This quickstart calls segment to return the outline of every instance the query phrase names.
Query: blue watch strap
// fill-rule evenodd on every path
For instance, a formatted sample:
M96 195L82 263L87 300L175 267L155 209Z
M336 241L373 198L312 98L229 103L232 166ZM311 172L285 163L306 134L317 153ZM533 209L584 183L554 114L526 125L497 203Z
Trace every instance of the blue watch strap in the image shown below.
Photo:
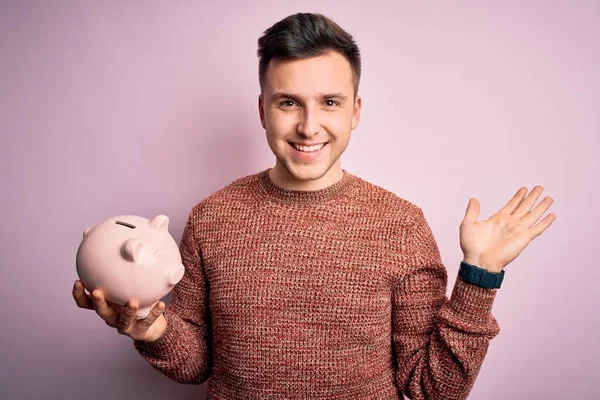
M500 288L504 277L504 269L499 273L494 273L462 261L460 265L459 276L462 280L480 287L489 289Z

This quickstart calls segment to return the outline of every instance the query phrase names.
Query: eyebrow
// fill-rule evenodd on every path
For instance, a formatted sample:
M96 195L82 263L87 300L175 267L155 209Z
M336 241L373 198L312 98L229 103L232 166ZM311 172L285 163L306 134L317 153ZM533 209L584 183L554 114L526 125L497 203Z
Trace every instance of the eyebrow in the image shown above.
M334 98L342 101L346 101L348 97L343 94L338 92L339 93L333 93L327 94L321 93L316 96L320 99L330 99ZM285 98L291 99L299 102L302 100L297 96L292 94L281 92L276 92L270 97L274 100Z

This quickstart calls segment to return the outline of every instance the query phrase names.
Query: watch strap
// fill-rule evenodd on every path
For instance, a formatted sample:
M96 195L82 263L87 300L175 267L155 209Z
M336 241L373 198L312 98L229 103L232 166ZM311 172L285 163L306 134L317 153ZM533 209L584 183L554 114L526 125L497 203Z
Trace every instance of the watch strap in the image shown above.
M459 276L462 280L480 287L490 289L500 288L505 274L504 269L499 273L494 273L462 261L460 265Z

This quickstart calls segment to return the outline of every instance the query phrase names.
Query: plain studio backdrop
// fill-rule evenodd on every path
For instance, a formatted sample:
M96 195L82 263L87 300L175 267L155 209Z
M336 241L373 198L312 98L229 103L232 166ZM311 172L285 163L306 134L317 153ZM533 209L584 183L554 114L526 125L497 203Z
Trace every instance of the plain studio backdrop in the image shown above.
M272 166L274 162L259 121L257 39L271 24L295 12L322 12L353 34L364 58L360 92L364 102L361 122L343 158L342 167L422 207L434 233L449 275L448 295L452 290L462 255L458 229L470 197L480 200L482 220L499 210L521 186L542 185L555 202L548 211L558 215L554 224L509 265L492 311L502 329L492 343L469 399L598 399L600 389L595 383L600 366L598 293L600 281L598 254L599 219L600 9L599 1L300 1L216 1L3 1L0 5L0 153L2 224L1 250L0 391L1 399L203 399L206 385L185 387L154 371L135 351L131 339L106 326L94 312L78 309L70 294L76 276L75 255L85 228L117 214L169 215L171 235L179 242L188 213L198 201L238 178Z

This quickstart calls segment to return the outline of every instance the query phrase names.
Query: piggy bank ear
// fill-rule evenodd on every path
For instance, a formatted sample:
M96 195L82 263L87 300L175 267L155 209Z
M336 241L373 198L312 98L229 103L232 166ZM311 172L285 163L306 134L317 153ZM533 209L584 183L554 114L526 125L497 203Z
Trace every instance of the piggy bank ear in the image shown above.
M163 215L158 215L151 219L149 223L150 227L156 230L161 231L168 231L169 218L167 216Z
M139 258L141 250L142 250L143 244L140 240L135 238L131 238L124 242L121 248L121 253L125 259L131 262L136 262Z
M92 228L88 228L84 231L83 235L84 239L86 237L89 232L90 232Z

